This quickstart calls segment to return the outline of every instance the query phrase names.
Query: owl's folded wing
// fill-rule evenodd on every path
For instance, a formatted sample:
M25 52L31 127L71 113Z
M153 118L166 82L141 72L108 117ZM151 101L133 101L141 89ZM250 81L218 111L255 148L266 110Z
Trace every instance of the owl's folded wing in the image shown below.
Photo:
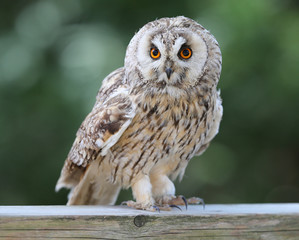
M128 87L123 83L124 73L124 69L121 68L114 71L103 80L102 86L98 93L95 105L92 110L85 119L77 132L75 140L69 153L56 186L56 191L63 187L72 188L77 185L86 169L86 166L92 161L96 159L100 156L105 156L109 150L119 139L130 124L135 115L135 109L128 92Z
M84 167L91 161L96 159L98 155L105 156L110 148L116 143L130 124L135 114L135 112L131 102L124 88L118 94L99 105L95 105L92 111L83 122L78 130L76 138L70 151L67 159L78 165Z
M134 117L134 113L131 107L127 106L126 109L120 109L117 103L112 105L100 107L99 109L95 109L89 114L80 127L77 133L77 136L69 154L67 158L77 165L85 167L88 162L97 158L98 154L102 155L102 156L106 155L108 150L115 144L123 133L127 128L131 122L133 117ZM124 105L130 105L127 99L122 98L118 98L122 103Z

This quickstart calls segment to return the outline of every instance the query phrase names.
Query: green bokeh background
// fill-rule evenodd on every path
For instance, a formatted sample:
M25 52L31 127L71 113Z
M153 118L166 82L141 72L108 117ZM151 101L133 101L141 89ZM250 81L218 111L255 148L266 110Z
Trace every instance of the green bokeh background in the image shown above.
M295 0L265 0L157 1L142 1L50 0L46 1L2 0L0 10L0 205L25 204L65 204L67 191L54 192L54 188L65 158L71 146L79 125L91 109L102 79L113 70L123 65L126 47L133 34L148 21L167 16L185 15L196 20L212 32L220 44L223 55L223 69L219 86L223 99L224 115L219 134L204 155L191 161L182 182L176 182L177 193L187 196L200 196L208 203L299 202L299 196L299 59L299 3ZM131 190L122 192L118 202L131 198Z

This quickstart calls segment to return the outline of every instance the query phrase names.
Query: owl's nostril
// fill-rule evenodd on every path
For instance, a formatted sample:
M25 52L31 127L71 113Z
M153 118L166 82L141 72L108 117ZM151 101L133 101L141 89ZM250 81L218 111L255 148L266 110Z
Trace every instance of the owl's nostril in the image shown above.
M170 77L173 72L174 71L170 68L166 68L166 70L165 71L168 78L169 80L170 78Z

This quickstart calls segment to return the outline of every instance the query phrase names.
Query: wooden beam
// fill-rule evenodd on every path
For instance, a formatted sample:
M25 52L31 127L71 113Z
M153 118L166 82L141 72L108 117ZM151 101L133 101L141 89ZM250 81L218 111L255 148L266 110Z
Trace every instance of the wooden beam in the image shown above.
M131 209L125 206L0 206L0 239L76 239L80 238L87 239L132 239L136 238L155 239L248 239L299 239L299 204L295 203L287 204L246 204L224 205L206 205L205 211L201 206L189 206L188 210L182 209L182 211L175 209L169 212L150 212Z

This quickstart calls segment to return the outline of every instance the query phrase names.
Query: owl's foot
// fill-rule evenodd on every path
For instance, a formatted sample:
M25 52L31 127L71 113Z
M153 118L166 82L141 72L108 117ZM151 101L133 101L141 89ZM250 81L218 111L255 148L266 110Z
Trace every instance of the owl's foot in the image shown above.
M145 210L155 212L157 211L160 212L160 208L161 210L165 210L163 208L161 209L162 208L149 204L139 203L131 200L130 201L126 201L121 203L121 205L127 205L129 207L134 208L138 210Z
M202 204L203 206L203 208L205 208L205 204L203 199L195 197L190 198L186 199L184 196L180 195L178 196L165 196L158 201L159 202L159 206L169 206L176 207L182 205L186 207L186 211L187 209L189 204L193 205L194 204Z
M167 195L168 196L164 196L161 198L156 200L159 206L164 206L173 207L177 208L181 210L181 208L177 205L185 205L185 206L187 210L188 203L185 197L180 195L181 196L177 196Z
M134 208L140 210L145 210L155 212L166 211L170 211L174 208L176 208L182 211L180 207L176 205L172 204L171 205L165 204L157 206L153 205L147 205L140 203L139 203L132 201L124 201L126 202L122 202L121 205L127 205L129 207Z

